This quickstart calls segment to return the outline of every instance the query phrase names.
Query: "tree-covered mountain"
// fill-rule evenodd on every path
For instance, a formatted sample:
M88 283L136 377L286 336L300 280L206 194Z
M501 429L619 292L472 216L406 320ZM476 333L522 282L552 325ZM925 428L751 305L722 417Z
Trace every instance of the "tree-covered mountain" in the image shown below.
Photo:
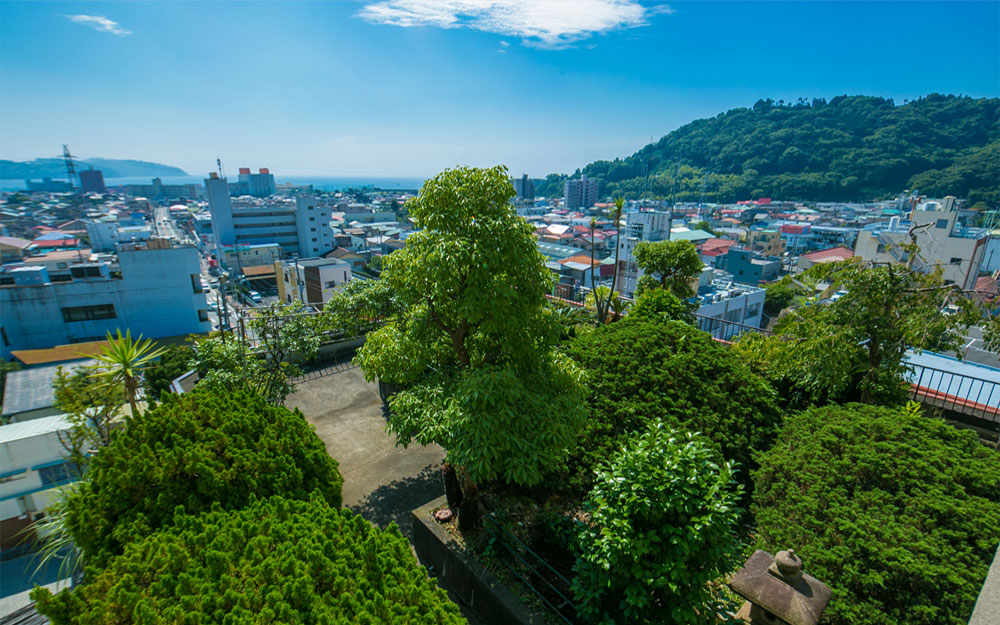
M640 197L648 188L649 195L669 198L673 192L678 201L728 202L763 197L797 200L863 200L893 196L904 189L916 189L931 195L952 195L996 206L1000 189L1000 98L989 99L933 94L897 107L891 99L865 96L840 96L832 99L792 102L760 100L751 108L732 109L713 118L692 121L626 158L594 162L575 172L600 181L600 196ZM536 183L536 194L547 196L560 196L565 175L553 174Z
M77 171L92 167L102 171L104 178L151 176L187 176L186 172L179 168L145 161L95 158L88 159L75 159ZM65 163L61 157L54 158L38 158L31 161L23 162L0 160L0 178L18 180L47 177L65 179Z

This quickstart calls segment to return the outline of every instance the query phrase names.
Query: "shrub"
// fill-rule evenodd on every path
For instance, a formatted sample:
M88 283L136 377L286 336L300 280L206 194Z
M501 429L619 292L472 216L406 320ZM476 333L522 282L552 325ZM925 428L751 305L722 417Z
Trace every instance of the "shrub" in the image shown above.
M128 423L91 461L86 478L67 502L67 523L78 545L90 561L99 562L116 553L130 540L149 534L169 522L178 505L191 515L208 509L217 501L225 510L245 506L251 496L264 497L277 494L294 499L305 499L316 489L332 506L340 506L342 479L324 445L298 411L268 405L260 396L247 392L228 392L196 388L191 394L164 396L164 402Z
M630 318L651 321L682 321L693 324L695 306L679 298L669 291L659 288L655 288L646 291L637 297L635 304L629 312Z
M253 502L245 509L228 511L216 503L210 511L196 516L177 513L171 526L131 543L103 569L87 568L87 584L54 596L40 588L33 593L40 611L58 625L108 625L119 623L224 623L235 625L257 623L404 624L415 623L464 624L457 607L417 563L407 541L393 524L383 532L349 511L332 508L316 494L308 501L289 500L279 497Z
M609 465L602 467L588 503L593 511L591 522L582 535L582 554L577 564L574 590L583 615L598 623L680 623L710 622L708 582L724 574L735 550L733 534L739 515L736 505L740 487L732 481L733 465L716 463L716 452L694 435L671 432L658 421L645 433L631 438Z
M773 391L764 380L752 372L724 345L712 340L710 336L685 323L674 321L661 323L627 318L621 322L598 328L569 343L568 353L587 371L589 418L570 465L575 486L589 490L595 465L620 447L619 436L645 430L650 423L661 420L670 427L702 432L717 445L725 458L738 462L742 481L748 482L754 451L768 448L780 422Z
M173 345L166 348L156 364L146 368L143 372L143 388L151 399L158 400L164 391L169 391L172 381L192 369L191 365L195 355L193 349L188 345Z
M754 504L762 548L770 550L793 548L801 555L809 573L831 586L834 594L823 620L831 625L959 624L967 621L1000 538L1000 456L980 444L973 433L956 429L942 421L911 414L905 410L850 404L811 409L789 418L773 448L763 456L755 478Z

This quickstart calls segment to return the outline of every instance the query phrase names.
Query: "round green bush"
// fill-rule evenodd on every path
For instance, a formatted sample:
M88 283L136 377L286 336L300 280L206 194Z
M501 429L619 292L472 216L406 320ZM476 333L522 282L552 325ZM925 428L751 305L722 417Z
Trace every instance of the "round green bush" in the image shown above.
M199 515L177 514L167 529L132 542L103 569L87 568L86 584L53 596L43 588L33 592L40 611L58 625L109 625L121 623L246 625L267 623L298 624L465 624L457 608L417 562L407 541L393 524L384 532L347 510L333 509L317 493L307 502L276 497L256 502L241 510L224 510L220 504Z
M944 422L902 409L850 404L810 409L789 418L771 450L762 456L755 480L754 504L761 548L771 551L793 548L802 556L806 571L832 587L834 594L823 620L831 625L966 624L1000 539L1000 455L982 445L971 431L961 431Z
M754 467L753 454L768 448L780 423L780 414L775 402L774 392L764 380L754 373L727 347L691 325L677 321L662 322L626 318L620 322L604 326L579 337L569 344L567 352L586 371L589 417L571 463L572 478L577 486L589 491L594 469L600 460L610 457L620 446L621 435L642 431L659 419L672 428L701 432L717 445L725 459L737 462L740 482L749 483L749 470Z
M169 522L178 506L191 515L210 509L217 501L225 510L245 506L252 496L263 497L274 495L303 500L317 490L330 505L340 507L342 480L335 461L329 456L322 442L300 412L272 406L253 393L197 389L185 395L164 395L164 402L126 423L125 427L92 459L85 478L67 501L67 526L88 561L99 562L120 551L128 541L147 535Z

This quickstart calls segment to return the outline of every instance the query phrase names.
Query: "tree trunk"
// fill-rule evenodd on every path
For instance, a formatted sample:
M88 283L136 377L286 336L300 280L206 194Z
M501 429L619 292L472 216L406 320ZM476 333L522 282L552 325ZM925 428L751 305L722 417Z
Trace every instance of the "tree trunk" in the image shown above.
M442 471L446 497L449 508L454 510L458 510L462 502L463 498L461 487L457 472L454 466L447 462L442 465Z
M462 500L459 509L458 523L460 531L475 531L481 527L481 519L480 498L475 483L464 469L462 472Z

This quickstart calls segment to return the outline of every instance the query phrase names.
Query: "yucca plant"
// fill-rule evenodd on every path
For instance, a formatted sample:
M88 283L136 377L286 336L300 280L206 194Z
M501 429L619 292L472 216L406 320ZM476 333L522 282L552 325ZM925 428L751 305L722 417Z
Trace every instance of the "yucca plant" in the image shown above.
M107 345L102 353L94 357L105 367L93 375L105 378L109 384L121 384L131 407L131 416L138 415L136 399L140 386L141 372L143 368L147 367L164 352L164 348L153 348L153 342L150 338L143 341L141 334L137 339L133 340L128 329L123 337L119 329L115 338L108 331L107 338Z

